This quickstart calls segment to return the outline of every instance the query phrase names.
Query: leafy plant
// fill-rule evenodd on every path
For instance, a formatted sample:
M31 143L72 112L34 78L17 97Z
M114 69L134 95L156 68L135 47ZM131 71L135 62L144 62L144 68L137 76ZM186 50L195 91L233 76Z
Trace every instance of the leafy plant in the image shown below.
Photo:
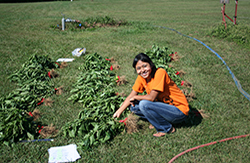
M122 25L126 25L129 23L126 21L121 21L121 20L119 21L115 20L115 19L108 16L100 17L102 16L98 16L96 17L91 17L84 20L83 22L87 22L87 23L92 25L95 24L99 23L103 25L108 24L108 25L112 25L113 26L118 24Z
M115 81L116 79L115 73L109 70L110 66L109 61L105 59L96 53L90 54L92 55L85 56L85 61L83 65L79 69L83 70L82 74L78 78L71 91L71 96L67 99L72 101L81 103L83 106L83 110L79 113L78 118L72 122L68 122L61 130L64 136L74 137L79 136L84 136L83 141L78 144L82 147L88 148L94 145L101 143L107 142L123 129L123 126L112 118L113 113L119 108L124 99L123 97L117 96L116 83Z
M96 53L94 53L90 55L86 55L84 58L85 62L81 67L78 68L81 70L99 70L97 71L104 70L109 70L111 66L111 64L107 59L106 61L103 57Z
M44 55L38 56L39 55L34 55L30 57L29 60L22 65L21 69L17 70L11 75L9 77L10 80L14 82L17 82L18 85L21 86L30 82L32 82L35 80L41 82L50 80L48 75L47 75L50 69L54 68L58 68L58 65L49 58L48 55Z
M38 56L39 55L34 55L30 57L28 61L23 64L20 70L16 70L13 74L9 76L9 79L14 82L16 82L19 87L14 90L6 96L1 98L0 99L0 103L4 106L8 108L13 107L20 109L31 111L36 107L38 102L43 98L51 96L55 91L54 89L55 87L53 82L48 75L48 73L50 69L58 67L58 65L54 62L52 62L50 58L46 55Z
M29 60L22 65L21 69L16 71L11 75L9 77L10 80L17 83L18 87L6 96L0 98L1 109L0 110L0 142L4 142L6 145L10 145L21 140L28 139L32 140L37 136L38 130L36 123L33 122L33 118L29 116L25 113L33 111L42 98L48 97L55 93L54 85L53 81L49 78L48 73L50 69L58 67L56 63L51 61L51 59L46 55L38 56L34 55L29 58Z
M170 56L174 53L170 51L169 48L165 47L161 48L159 46L155 45L153 45L151 49L145 51L145 55L146 54L150 57L152 61L158 69L159 68L164 68L167 72L171 79L179 86L181 85L181 81L182 81L181 77L177 74L177 71L173 68L168 66L168 64L172 61L172 57Z
M23 110L12 107L13 108L7 108L2 106L0 110L0 142L5 144L7 145L11 145L16 142L27 139L28 138L29 140L33 140L36 134L37 135L38 133L37 126L34 122L33 124L33 119L32 117L28 117L26 113Z
M250 35L250 31L249 27L243 24L234 25L230 24L227 24L227 28L226 29L224 24L221 24L212 28L208 33L208 35L215 37L217 37L221 39L227 39L228 41L232 41L237 43L240 44L245 45L249 45Z
M80 136L84 136L82 142L78 142L80 146L86 148L96 145L100 143L104 143L108 141L113 138L116 134L121 132L124 128L121 124L113 119L112 116L115 111L120 105L124 99L118 96L112 95L105 92L102 96L97 98L92 101L79 113L78 118L73 121L74 122L69 122L61 129L65 137L66 136L73 137Z
M19 88L17 88L7 95L8 96L2 97L0 99L0 103L4 106L8 108L13 107L15 107L19 109L28 110L26 111L31 111L36 107L38 102L40 102L42 98L45 98L50 96L55 93L54 87L54 83L51 81L44 82L40 82L36 80L30 80L28 81L23 83L23 85Z
M95 30L97 28L108 26L114 26L129 25L129 23L127 21L123 20L115 20L115 19L108 16L103 16L105 17L99 16L95 17L91 17L87 18L82 21L78 20L75 20L68 22L65 23L66 29L68 29L72 31L79 30L77 29L86 30ZM56 26L54 25L49 26L54 29L59 28L57 29L61 29L62 24Z

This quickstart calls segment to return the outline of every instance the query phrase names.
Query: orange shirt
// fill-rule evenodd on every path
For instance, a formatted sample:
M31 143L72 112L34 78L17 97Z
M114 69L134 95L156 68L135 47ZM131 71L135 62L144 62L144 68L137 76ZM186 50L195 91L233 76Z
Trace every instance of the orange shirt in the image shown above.
M180 110L186 115L188 115L189 109L188 103L186 98L182 91L179 88L175 83L169 76L166 71L162 68L158 68L153 79L152 77L151 79L147 84L146 80L142 77L138 75L138 76L132 89L137 92L142 93L145 89L148 95L152 91L150 90L154 90L159 91L159 93L155 100L156 101L164 102L165 103L176 106L179 110Z

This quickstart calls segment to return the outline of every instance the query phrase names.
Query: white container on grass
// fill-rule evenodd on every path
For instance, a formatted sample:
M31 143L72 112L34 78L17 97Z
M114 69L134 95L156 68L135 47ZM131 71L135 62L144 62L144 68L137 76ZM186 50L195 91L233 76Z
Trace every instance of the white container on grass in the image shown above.
M86 48L76 48L73 52L72 50L72 55L75 56L79 57L83 54L85 54L86 50Z

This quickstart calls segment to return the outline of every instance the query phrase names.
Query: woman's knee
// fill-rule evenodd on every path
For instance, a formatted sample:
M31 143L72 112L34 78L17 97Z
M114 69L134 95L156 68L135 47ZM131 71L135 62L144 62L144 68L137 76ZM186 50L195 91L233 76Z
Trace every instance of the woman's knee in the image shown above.
M139 104L140 111L141 110L142 110L146 109L151 101L145 100L141 100Z
M133 112L135 112L139 110L139 106L138 105L132 106L131 104L130 109L130 111Z

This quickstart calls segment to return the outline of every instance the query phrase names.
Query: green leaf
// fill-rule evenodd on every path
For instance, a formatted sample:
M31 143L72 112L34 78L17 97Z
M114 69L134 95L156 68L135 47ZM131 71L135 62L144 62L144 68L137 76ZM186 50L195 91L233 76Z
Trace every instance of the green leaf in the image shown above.
M6 141L3 142L3 144L7 145L5 146L10 146L10 143Z
M106 132L106 135L104 139L104 142L110 139L110 133L108 132Z
M100 124L96 123L95 122L93 131L97 131L99 127L99 125Z
M74 130L70 130L69 133L70 138L71 137L75 137L75 131Z
M102 131L103 130L98 130L96 134L98 140L100 138Z
M114 110L115 110L115 105L111 103L111 109Z
M93 144L95 140L94 135L91 135L90 138L90 145L92 145Z
M30 140L34 140L34 135L30 134L32 133L27 132L28 139Z
M110 121L106 123L109 123L107 124L114 125L114 121Z

